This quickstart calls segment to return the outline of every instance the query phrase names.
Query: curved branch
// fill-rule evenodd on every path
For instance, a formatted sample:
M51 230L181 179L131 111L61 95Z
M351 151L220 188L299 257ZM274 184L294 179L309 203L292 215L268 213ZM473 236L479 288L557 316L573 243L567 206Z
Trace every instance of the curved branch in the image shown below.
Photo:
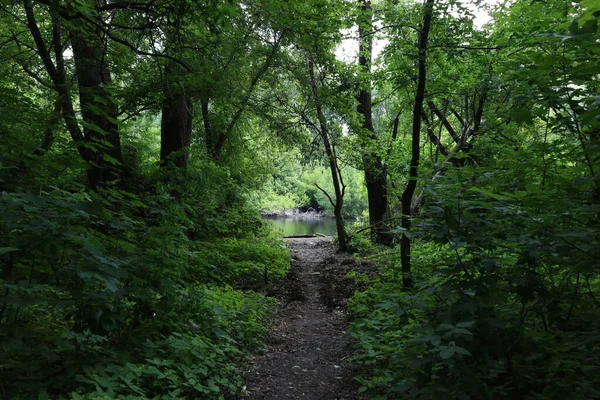
M333 207L335 208L336 207L335 203L329 194L322 188L316 183L314 183L317 188L322 192L323 192L330 202L332 206Z

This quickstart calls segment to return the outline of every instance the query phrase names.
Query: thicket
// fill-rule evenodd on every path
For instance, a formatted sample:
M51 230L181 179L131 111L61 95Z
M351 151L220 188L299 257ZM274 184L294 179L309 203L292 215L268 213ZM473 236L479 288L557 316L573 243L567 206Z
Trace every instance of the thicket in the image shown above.
M272 301L250 290L262 288L282 276L287 270L289 255L276 240L268 238L255 214L244 215L239 205L223 203L228 196L198 188L184 198L174 199L166 188L141 196L115 187L92 192L74 187L67 189L43 186L37 190L3 191L0 202L3 216L0 230L2 271L2 306L0 310L0 333L2 337L0 378L3 398L72 398L76 399L153 398L218 398L241 389L242 383L237 368L251 352L261 346ZM228 185L226 180L214 185L216 191ZM207 197L215 201L210 205L204 201ZM2 177L11 172L7 167Z
M429 99L435 103L453 75L457 80L451 90L458 94L444 94L444 101L424 107L427 143L422 149L420 191L409 232L400 225L393 231L412 240L412 285L407 285L400 247L371 250L370 260L380 268L369 289L354 296L350 303L351 332L356 341L359 389L375 399L413 398L418 399L588 399L600 397L600 334L599 317L600 204L597 169L599 165L597 76L600 53L590 44L598 40L598 7L590 2L582 2L581 7L560 2L513 2L499 9L493 25L487 25L488 38L481 42L474 35L461 50L431 48ZM472 124L474 140L461 153L449 154L437 136L463 126L456 96L470 103L476 112L478 104L486 103L478 133ZM483 64L483 79L475 73L452 73ZM476 55L478 46L495 52L495 59ZM449 75L444 75L437 67L445 65ZM453 59L461 59L453 71ZM432 31L434 44L439 31Z
M62 109L53 104L55 96L27 31L15 30L25 16L21 4L2 4L2 46L1 78L0 127L0 397L7 399L149 399L220 398L240 391L243 386L239 368L262 343L274 301L258 292L284 275L290 262L287 250L263 226L258 213L245 200L249 188L259 185L242 150L233 161L211 160L201 148L194 148L187 168L174 166L168 154L161 159L160 107L146 98L153 109L146 113L128 108L129 95L138 87L126 86L126 73L118 74L121 86L107 98L121 109L118 122L123 153L121 161L105 153L101 169L119 179L108 179L91 188L89 171L100 166L94 161L81 159L77 148L83 144L69 139ZM44 41L51 39L50 18L44 19L45 5L36 5L35 15L43 20ZM106 141L92 139L83 147L102 154L109 146ZM78 114L78 125L104 136L104 130ZM31 58L24 64L18 47L24 45ZM122 60L110 54L111 66L118 70ZM98 117L106 112L82 102L80 107L91 107ZM73 58L66 60L67 72L73 68ZM65 52L71 40L63 36ZM58 61L60 52L57 48L53 59ZM84 13L90 4L80 4ZM148 67L139 59L139 69Z

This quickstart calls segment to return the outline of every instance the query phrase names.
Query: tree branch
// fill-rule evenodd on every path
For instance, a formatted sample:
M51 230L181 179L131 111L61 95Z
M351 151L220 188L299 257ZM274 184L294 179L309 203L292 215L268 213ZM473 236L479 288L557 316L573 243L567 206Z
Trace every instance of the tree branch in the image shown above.
M317 188L322 192L323 192L330 202L332 206L333 207L335 208L336 206L333 200L329 194L322 188L316 183L314 183Z
M425 123L428 136L432 143L434 143L439 151L441 153L445 156L448 156L448 152L439 139L437 135L436 136L431 125L425 114L423 114L423 120Z
M41 57L45 67L51 77L57 77L57 71L55 66L51 58L50 54L37 24L32 6L30 0L23 0L23 5L26 13L27 21L27 26L32 35L37 48L38 53Z
M430 109L442 122L444 126L449 133L453 140L457 143L460 141L460 137L456 132L452 126L447 119L444 113L439 110L431 100L427 100L427 104Z
M217 156L219 154L226 140L231 134L234 128L249 102L256 86L264 74L267 72L276 56L280 43L284 36L283 32L273 45L271 51L268 55L262 67L257 72L251 81L247 92L241 104L228 125L225 131L221 133L215 146L215 152Z

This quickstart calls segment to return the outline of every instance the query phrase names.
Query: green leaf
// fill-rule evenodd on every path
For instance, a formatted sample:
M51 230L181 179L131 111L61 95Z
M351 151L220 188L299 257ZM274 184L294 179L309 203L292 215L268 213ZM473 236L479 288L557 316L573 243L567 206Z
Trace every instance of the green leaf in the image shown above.
M454 329L454 326L450 324L445 323L441 323L436 329L437 330L450 330Z
M448 359L453 356L455 352L454 347L446 347L440 351L440 357L443 359Z
M95 279L102 281L105 285L107 290L113 293L117 291L119 282L117 279L110 277L105 276L98 273L89 271L90 272L83 272L79 273L79 277L84 280Z
M473 335L472 332L469 331L463 328L457 328L459 327L452 329L452 333L460 334L468 336L472 336Z
M595 108L593 109L585 112L579 116L583 124L587 125L591 125L593 126L598 125L599 118L600 116L600 109Z
M0 249L0 255L1 255L12 252L20 250L18 248L8 247L3 247L1 248Z
M597 32L598 28L598 20L596 19L590 19L585 22L582 27L578 29L578 34L594 34Z
M412 383L410 381L404 380L398 384L391 388L393 389L390 389L394 392L403 392L407 391L412 387Z
M472 356L472 354L467 350L463 348L458 346L454 346L453 348L456 353L465 355Z
M113 165L120 165L120 163L118 160L111 156L107 154L104 154L103 157L104 161L111 163Z
M570 25L568 29L570 34L573 35L577 35L578 31L578 22L577 20L573 20Z
M501 193L504 195L501 195L497 194L485 189L477 187L472 187L467 190L474 192L483 194L497 200L505 200L508 196L508 198L513 197L505 193Z

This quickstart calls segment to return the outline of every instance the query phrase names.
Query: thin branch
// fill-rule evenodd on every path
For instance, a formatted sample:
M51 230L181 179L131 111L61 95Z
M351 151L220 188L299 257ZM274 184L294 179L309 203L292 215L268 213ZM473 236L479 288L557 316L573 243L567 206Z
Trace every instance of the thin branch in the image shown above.
M41 77L38 73L31 70L27 67L24 63L18 62L24 72L32 78L41 85L49 89L54 89L54 86L50 83L41 78Z
M180 65L188 72L192 72L192 68L188 66L185 62L175 57L162 53L149 52L141 50L137 47L126 40L118 37L111 33L109 30L86 17L83 18L95 24L107 37L116 42L128 48L133 51L138 55L160 58L164 58L174 62Z
M42 156L46 154L51 148L53 144L55 139L54 132L54 128L60 120L62 115L62 99L58 95L55 101L53 110L52 115L44 132L44 136L40 148L33 153L38 156Z
M425 113L423 113L423 121L425 122L426 128L427 133L430 140L433 144L435 144L440 153L447 157L449 154L447 150L443 145L437 135L434 133L433 128L427 117Z
M464 120L461 116L456 110L452 109L451 110L452 114L454 115L464 128L466 125L466 124Z
M376 28L368 32L363 33L362 36L358 35L347 35L342 37L342 39L358 39L373 35L379 32L389 28L401 28L405 27L411 29L420 34L421 30L418 27L407 24L393 24L389 25L385 25L378 28Z
M427 100L427 104L430 109L442 122L444 126L449 133L453 140L457 143L460 141L460 138L452 126L449 122L444 113L439 110L431 100Z
M503 49L508 48L508 44L506 45L499 46L485 47L470 46L458 45L434 45L430 47L433 48L447 48L454 49L475 50L488 51L495 50L499 50Z
M284 36L283 32L273 45L271 51L268 55L262 67L257 72L250 83L247 93L238 109L231 120L226 129L220 136L215 146L215 153L218 154L223 146L225 141L231 134L234 128L249 102L256 86L262 77L269 69L279 49L279 46Z
M598 308L600 308L600 303L594 294L593 289L592 291L591 285L589 281L589 278L586 274L585 279L588 290L588 293L591 297Z
M314 183L317 188L324 193L330 202L333 207L335 208L335 204L333 200L329 194L322 188L316 183Z

